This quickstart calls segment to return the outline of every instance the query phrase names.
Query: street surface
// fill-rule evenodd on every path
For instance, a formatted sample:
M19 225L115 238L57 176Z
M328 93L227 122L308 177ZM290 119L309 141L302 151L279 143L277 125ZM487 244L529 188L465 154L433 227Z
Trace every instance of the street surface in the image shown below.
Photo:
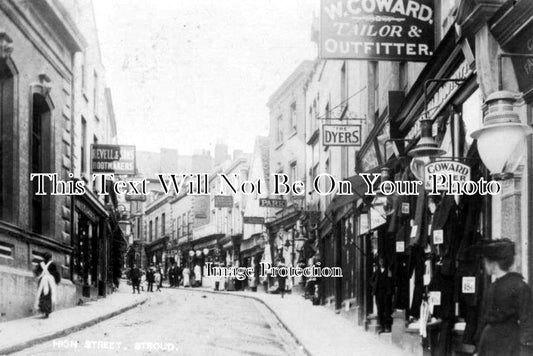
M252 299L181 289L164 289L159 293L154 293L145 304L87 329L23 350L15 355L183 355L305 355L300 347L281 325L273 314L262 304ZM53 313L49 321L54 322Z

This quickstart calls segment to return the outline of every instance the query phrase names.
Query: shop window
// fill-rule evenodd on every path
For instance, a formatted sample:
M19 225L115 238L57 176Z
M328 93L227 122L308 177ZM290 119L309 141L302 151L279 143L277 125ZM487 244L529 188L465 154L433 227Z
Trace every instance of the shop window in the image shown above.
M12 259L14 254L14 245L1 241L0 242L0 258L5 258Z
M50 150L51 142L50 138L51 130L51 115L49 106L45 98L39 94L33 94L31 125L31 138L30 161L32 173L43 173L50 172ZM38 180L34 179L31 183L33 189L31 193L31 231L41 234L49 232L49 227L50 219L45 218L45 213L49 207L49 196L37 195L38 187Z

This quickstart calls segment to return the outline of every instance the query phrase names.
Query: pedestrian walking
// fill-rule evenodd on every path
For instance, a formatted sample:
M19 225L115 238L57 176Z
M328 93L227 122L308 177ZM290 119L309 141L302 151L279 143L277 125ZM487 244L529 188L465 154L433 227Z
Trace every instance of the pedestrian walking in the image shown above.
M146 285L146 291L147 289L147 283L146 272L142 270L141 271L141 276L140 287L143 292L144 292Z
M156 291L162 292L161 291L161 286L162 276L159 268L155 270L154 275L154 282L156 286Z
M158 271L160 275L159 280L160 281L155 283L157 283L157 287L160 292L160 288L162 288L163 279L165 278L164 269L162 266L162 265L159 264L157 267L157 271Z
M518 356L533 355L533 321L532 298L531 290L519 273L509 271L514 262L515 252L515 245L510 239L500 239L491 241L481 246L481 252L486 273L493 277L494 281L488 286L484 295L476 340L478 340L476 352L478 356L495 356L499 355Z
M168 269L167 273L169 280L169 284L172 289L175 285L175 265L173 261Z
M153 285L155 280L154 278L154 274L155 270L153 266L150 266L148 270L147 271L146 277L148 285L147 290L147 292L153 292Z
M130 278L132 285L133 291L133 295L137 289L138 294L140 294L141 270L136 266L138 265L134 264L133 267L130 272Z
M390 333L392 324L392 306L393 286L392 275L383 258L379 258L379 265L373 276L371 281L372 291L376 301L378 320L380 327L379 333Z
M57 298L57 285L61 279L59 272L56 265L52 260L52 257L50 253L44 253L43 259L36 268L34 272L38 279L38 289L36 295L34 306L35 310L39 309L40 312L43 313L43 318L48 318L50 313L53 311Z
M197 263L194 268L195 284L196 287L200 287L201 286L202 276L201 272L201 268Z
M286 276L281 276L279 273L278 276L278 291L280 292L281 296L281 298L285 298L284 297L286 286ZM278 263L278 267L280 270L286 268L285 263L285 259L282 257L281 257Z
M183 286L186 287L190 287L190 269L187 267L189 266L185 266L182 273L183 275Z
M180 285L183 278L182 277L182 268L181 266L176 264L175 277L176 280L175 284L178 289Z

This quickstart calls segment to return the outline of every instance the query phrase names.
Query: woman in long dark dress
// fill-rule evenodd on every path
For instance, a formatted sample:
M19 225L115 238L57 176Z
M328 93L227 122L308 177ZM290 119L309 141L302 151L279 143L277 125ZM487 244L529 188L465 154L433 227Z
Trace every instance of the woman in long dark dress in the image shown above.
M47 318L52 311L57 298L57 290L56 286L60 281L61 278L56 265L52 260L51 254L45 252L43 259L36 268L34 272L38 279L38 289L35 304L35 309L38 308L40 312L44 314L43 317Z
M533 355L533 318L531 290L519 273L508 271L514 262L515 244L508 239L493 240L481 247L486 272L495 278L494 282L489 285L484 296L482 310L478 326L478 340L477 355L482 356L494 356L505 355L512 356Z
M282 276L278 274L278 289L281 295L281 298L285 298L284 297L286 286L286 276ZM282 256L279 261L278 266L279 269L283 269L286 268L285 264L285 260Z

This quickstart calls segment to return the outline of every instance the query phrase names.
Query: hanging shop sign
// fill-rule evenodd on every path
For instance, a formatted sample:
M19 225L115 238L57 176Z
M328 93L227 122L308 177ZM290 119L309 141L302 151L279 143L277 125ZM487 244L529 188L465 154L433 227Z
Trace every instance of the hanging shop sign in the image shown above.
M434 0L321 0L320 19L320 56L324 59L349 59L399 61L427 61L431 58L434 48Z
M384 205L379 205L372 207L370 210L370 229L374 230L375 229L380 226L386 223L386 214L384 209Z
M342 146L361 147L361 125L353 125L345 124L339 125L325 124L322 126L323 130L323 146Z
M131 175L135 174L136 152L135 146L126 145L91 144L91 173L112 173L120 175Z
M379 163L375 147L373 144L368 147L368 149L360 159L361 171L363 172L367 172L380 165L379 164Z
M243 223L246 224L251 224L260 225L265 223L265 219L264 217L254 216L244 216L243 219Z
M276 199L263 198L259 199L259 207L276 208L282 208L286 207L287 201L283 199Z
M455 161L436 161L438 162L433 162L426 165L424 171L424 186L426 190L446 191L449 183L454 182L465 182L470 181L471 173L471 168L465 164Z
M364 234L371 230L370 229L369 217L368 213L364 213L366 214L360 214L359 219L359 235Z
M229 208L233 207L233 196L231 195L218 195L214 196L214 204L215 208Z

